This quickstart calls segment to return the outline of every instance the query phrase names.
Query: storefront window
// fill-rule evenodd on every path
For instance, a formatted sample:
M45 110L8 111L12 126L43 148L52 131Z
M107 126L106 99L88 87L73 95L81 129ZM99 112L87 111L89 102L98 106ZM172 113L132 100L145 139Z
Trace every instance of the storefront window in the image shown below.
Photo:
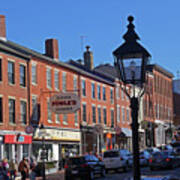
M4 157L8 159L9 160L11 160L13 158L12 155L12 145L10 144L5 144L4 147Z
M29 145L27 144L23 144L23 157L28 157L29 147Z

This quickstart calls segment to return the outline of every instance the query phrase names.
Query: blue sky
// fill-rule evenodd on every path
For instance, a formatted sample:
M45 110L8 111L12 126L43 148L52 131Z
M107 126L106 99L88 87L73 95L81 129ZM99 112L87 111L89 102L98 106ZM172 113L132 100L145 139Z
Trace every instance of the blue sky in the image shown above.
M152 55L151 63L156 63L163 67L174 74L175 78L177 77L177 72L180 68L180 1L178 0L114 0L1 0L0 13L6 16L7 39L42 53L44 53L44 45L45 39L52 38L58 39L59 43L59 52L61 61L67 61L70 59L77 59L82 58L82 40L81 36L84 36L83 41L83 46L90 45L94 55L94 62L95 66L104 63L113 63L112 51L116 49L123 42L122 35L126 32L127 18L129 15L133 15L135 19L134 22L136 29L135 29L141 39L140 42Z

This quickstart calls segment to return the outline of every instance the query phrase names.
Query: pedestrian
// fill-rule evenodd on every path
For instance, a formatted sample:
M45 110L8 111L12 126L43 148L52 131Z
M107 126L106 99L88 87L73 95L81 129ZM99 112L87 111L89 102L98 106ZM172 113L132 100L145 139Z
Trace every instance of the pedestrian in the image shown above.
M9 168L8 159L6 158L4 158L2 162L2 163L3 168L4 180L9 180Z
M24 157L23 158L20 162L18 168L18 170L21 174L21 180L26 180L27 177L28 179L29 173L29 167L27 159Z
M9 163L9 168L10 176L10 180L15 180L17 172L17 162L16 164L15 160L12 159Z
M36 173L37 167L36 169L37 165L37 164L34 158L32 156L30 159L30 172L29 176L30 180L35 180L37 175Z

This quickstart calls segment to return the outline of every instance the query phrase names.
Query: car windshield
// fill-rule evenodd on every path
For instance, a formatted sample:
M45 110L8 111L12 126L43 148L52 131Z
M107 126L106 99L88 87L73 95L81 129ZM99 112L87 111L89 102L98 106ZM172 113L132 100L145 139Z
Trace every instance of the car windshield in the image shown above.
M68 159L67 164L72 165L84 164L85 160L84 157L80 157L76 158L70 158Z
M115 157L119 157L119 152L117 151L110 151L108 152L104 152L104 158Z
M85 160L89 162L92 161L99 161L97 157L96 159L96 156L92 155L86 155L85 158Z
M120 150L120 154L123 155L130 155L129 151L124 149L122 150Z

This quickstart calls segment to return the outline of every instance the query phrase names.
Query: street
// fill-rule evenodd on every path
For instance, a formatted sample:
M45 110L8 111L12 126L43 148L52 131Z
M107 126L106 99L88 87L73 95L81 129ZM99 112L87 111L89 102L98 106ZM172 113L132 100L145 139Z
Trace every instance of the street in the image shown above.
M168 175L166 176L173 175L177 175L175 176L180 177L180 167L178 168L176 168L172 170L159 170L151 171L147 166L146 168L142 168L141 175ZM131 170L127 172L121 172L117 173L113 171L109 172L106 176L107 177L103 178L98 177L95 179L100 180L125 180L129 178L130 177L132 177L132 170Z
M175 175L176 177L180 177L180 167L178 168L176 168L172 170L158 170L152 171L147 167L143 168L142 167L141 175L160 175L164 176ZM96 176L95 180L126 180L126 179L128 180L129 177L132 177L132 170L128 170L127 172L123 172L119 171L119 173L118 173L114 171L110 171L104 178ZM56 174L49 175L47 178L49 180L64 180L64 178L63 171L60 172Z

